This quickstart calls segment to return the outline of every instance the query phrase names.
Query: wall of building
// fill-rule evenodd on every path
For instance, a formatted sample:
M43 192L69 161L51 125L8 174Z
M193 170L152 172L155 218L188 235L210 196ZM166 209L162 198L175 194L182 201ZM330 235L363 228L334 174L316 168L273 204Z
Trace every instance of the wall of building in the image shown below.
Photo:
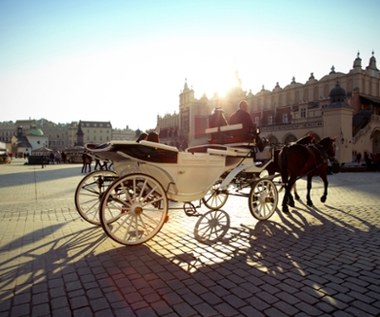
M375 106L378 99L380 106L380 75L373 52L367 67L363 68L359 53L354 61L352 69L347 73L336 71L333 66L328 74L316 80L312 72L307 82L303 84L298 82L293 78L291 82L283 88L277 83L272 91L263 88L256 94L244 92L241 86L241 81L237 80L237 85L231 89L225 98L217 98L208 99L204 96L199 100L194 97L194 91L188 87L187 81L179 96L179 114L178 135L186 138L188 145L195 145L207 142L208 136L203 132L208 116L214 107L222 105L227 117L236 110L238 102L242 99L247 99L250 106L249 110L254 122L260 126L263 136L282 143L301 137L310 132L315 133L319 138L337 136L337 157L342 163L351 161L353 152L362 151L373 143L370 136L378 126L379 122L373 122L366 133L359 132L361 141L352 142L355 138L352 127L352 117L365 107L369 107L374 114L380 111L380 107ZM331 101L329 95L338 83L345 91L345 107L338 109L329 109ZM375 99L375 105L363 105L360 98L364 95ZM157 125L163 124L162 120L158 118Z

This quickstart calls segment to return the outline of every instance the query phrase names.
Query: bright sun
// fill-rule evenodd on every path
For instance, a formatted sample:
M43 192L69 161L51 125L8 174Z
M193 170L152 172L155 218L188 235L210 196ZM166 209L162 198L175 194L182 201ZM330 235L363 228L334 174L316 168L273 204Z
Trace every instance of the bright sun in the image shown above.
M223 62L218 63L214 61L214 63L206 65L207 66L198 69L198 71L195 75L194 82L197 84L194 88L198 94L206 94L208 98L212 98L216 94L220 97L224 97L228 92L231 89L236 86L237 82L237 72L232 66L228 66Z

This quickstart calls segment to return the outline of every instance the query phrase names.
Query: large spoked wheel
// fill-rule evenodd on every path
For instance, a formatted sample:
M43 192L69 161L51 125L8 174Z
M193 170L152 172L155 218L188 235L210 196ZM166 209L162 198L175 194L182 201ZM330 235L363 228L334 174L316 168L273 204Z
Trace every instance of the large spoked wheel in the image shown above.
M96 225L100 225L99 208L100 203L102 196L110 184L117 178L117 174L113 171L105 170L96 170L91 173L87 174L80 182L77 187L75 193L75 205L77 210L83 219L91 223Z
M168 202L165 190L161 184L154 178L148 175L139 173L133 173L117 179L107 190L101 201L100 210L100 220L103 228L108 236L118 243L126 245L135 245L143 243L154 237L160 230L167 219L168 207Z
M206 207L212 210L217 210L223 207L225 204L228 198L228 192L224 190L224 191L219 190L220 186L220 182L219 182L215 184L214 184L202 199L202 201Z
M278 193L277 189L275 185L271 180L267 179L261 179L253 186L249 194L249 200L248 198L250 212L256 219L261 220L266 220L270 218L276 210L278 201Z

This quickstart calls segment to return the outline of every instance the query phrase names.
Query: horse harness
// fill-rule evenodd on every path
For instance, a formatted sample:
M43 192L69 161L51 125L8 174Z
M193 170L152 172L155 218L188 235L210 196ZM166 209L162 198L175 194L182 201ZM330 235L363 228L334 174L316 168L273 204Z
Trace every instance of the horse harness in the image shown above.
M304 145L312 155L314 159L315 167L306 173L304 176L307 176L326 164L328 164L328 160L329 158L323 146L319 144L306 144L308 145ZM317 155L318 154L320 154L320 157L321 161L318 160ZM297 178L297 179L301 178L301 176Z

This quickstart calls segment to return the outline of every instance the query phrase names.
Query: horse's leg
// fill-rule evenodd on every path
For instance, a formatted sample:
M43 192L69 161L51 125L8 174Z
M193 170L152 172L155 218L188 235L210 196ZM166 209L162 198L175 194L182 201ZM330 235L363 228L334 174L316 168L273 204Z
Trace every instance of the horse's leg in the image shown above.
M288 200L289 192L290 192L288 184L284 184L284 190L285 188L284 195L282 205L282 210L284 213L288 213L289 212L288 205Z
M300 200L300 196L298 194L296 187L296 181L293 186L293 190L295 199L298 201Z
M294 187L296 180L296 178L292 177L290 177L287 187L288 187L287 200L287 204L292 207L295 207L295 203L293 197L291 193L291 189Z
M326 201L328 192L328 186L327 173L326 175L322 175L320 176L323 181L324 185L324 192L320 199L323 204Z
M286 179L287 178L283 176L285 175L281 175L282 181L282 187L284 190L284 195L282 203L282 210L284 213L288 213L289 212L287 204L287 200L288 194L287 195L288 188L288 184Z
M289 190L288 203L290 207L294 207L295 205L294 201L293 196L290 190L292 187L295 191L297 178L295 177L290 177L289 182ZM299 199L298 193L296 196Z
M287 178L287 176L281 175L282 176L282 180L284 191L284 195L282 203L282 210L284 213L288 213L289 211L288 206L289 198L287 198L291 196L290 189L291 191L291 186L289 186L289 182Z
M309 175L307 177L307 205L311 207L313 206L313 203L311 199L310 194L312 186L312 177L313 176Z

